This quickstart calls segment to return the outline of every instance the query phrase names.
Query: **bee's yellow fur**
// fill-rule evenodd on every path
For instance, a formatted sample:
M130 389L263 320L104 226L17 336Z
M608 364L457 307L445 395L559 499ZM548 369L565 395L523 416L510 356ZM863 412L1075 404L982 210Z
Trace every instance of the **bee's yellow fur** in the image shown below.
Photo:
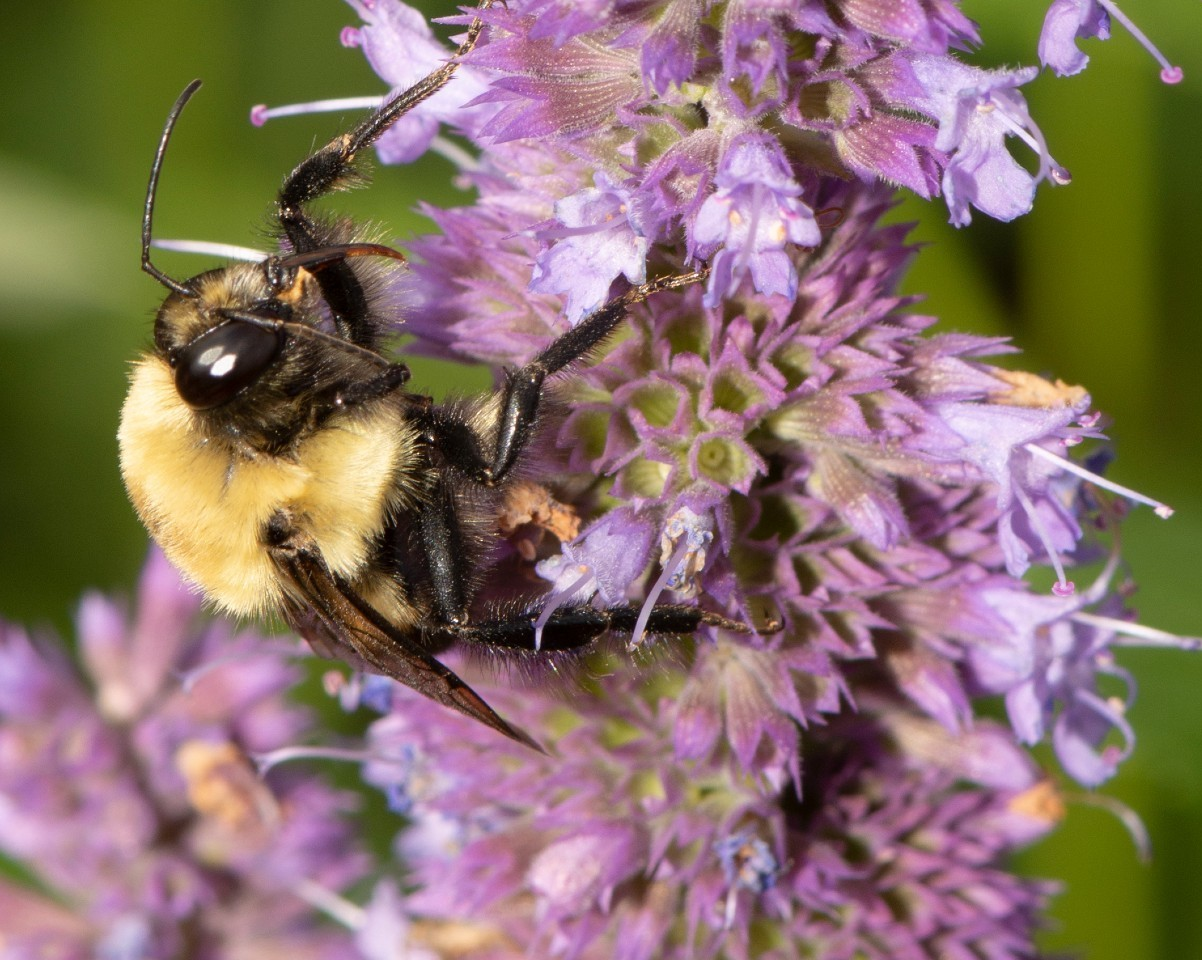
M316 546L330 571L353 584L368 572L370 548L395 510L406 505L398 501L407 485L397 480L410 471L416 441L412 429L388 407L327 424L299 442L292 456L248 455L228 444L207 439L199 427L197 414L179 397L169 365L160 357L146 356L135 365L118 435L123 476L136 510L169 559L219 607L237 615L258 615L277 611L283 598L281 580L259 536L274 513L283 510L299 532ZM389 615L412 620L408 605L378 600ZM364 583L369 595L381 585Z

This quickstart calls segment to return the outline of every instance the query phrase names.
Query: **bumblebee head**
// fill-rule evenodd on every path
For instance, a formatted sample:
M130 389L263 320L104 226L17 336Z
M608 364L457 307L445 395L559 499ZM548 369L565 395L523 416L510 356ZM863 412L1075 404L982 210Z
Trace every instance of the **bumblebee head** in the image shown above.
M320 327L332 312L328 301L329 276L320 281L314 274L327 269L344 277L342 291L348 281L358 289L358 281L345 265L348 258L383 257L404 262L403 255L387 246L369 242L335 242L268 257L259 262L235 263L180 281L160 270L151 262L152 226L157 188L165 154L176 120L201 83L193 80L181 94L170 111L153 162L144 208L141 253L142 269L170 291L155 319L154 336L156 351L172 370L178 396L196 412L220 409L266 379L288 380L287 372L274 379L269 376L304 341L300 354L333 350L370 367L388 366L386 361L364 345L324 332ZM266 390L292 394L291 388L282 382ZM305 367L304 357L294 357L293 367Z
M284 266L280 258L271 257L261 263L232 264L179 282L153 265L150 256L153 216L159 178L172 130L186 104L201 84L198 79L186 86L169 113L155 155L145 201L142 227L141 268L170 291L155 319L154 332L155 349L172 370L178 395L194 410L206 410L226 404L256 382L278 361L286 345L285 324L292 319L295 306L307 287L308 272L296 266Z
M156 316L154 331L155 347L172 369L179 396L193 409L204 410L225 404L261 379L280 359L288 339L287 330L308 285L308 272L292 270L293 280L282 296L269 281L270 269L261 264L236 264L195 276L182 285L187 291L172 290Z

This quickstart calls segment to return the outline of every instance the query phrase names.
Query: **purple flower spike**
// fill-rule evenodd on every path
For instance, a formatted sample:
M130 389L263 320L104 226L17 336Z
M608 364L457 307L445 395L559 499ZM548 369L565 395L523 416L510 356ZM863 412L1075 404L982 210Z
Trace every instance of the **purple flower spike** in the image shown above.
M984 34L952 0L507 0L468 10L450 23L484 22L480 40L444 93L393 130L396 157L431 147L457 159L465 199L453 209L422 208L438 229L409 245L411 269L389 294L412 352L492 366L497 384L631 284L669 281L645 301L612 303L622 317L605 343L552 377L505 504L468 621L512 619L522 650L441 650L489 704L546 748L536 753L395 683L327 674L326 690L346 707L377 710L363 745L296 747L289 715L242 710L276 675L225 692L209 730L234 723L270 779L281 762L304 756L354 761L405 824L393 846L411 891L404 898L386 875L364 909L341 899L339 874L291 889L348 928L365 960L464 953L487 960L691 960L696 957L838 960L1031 960L1052 886L1013 875L1009 857L1064 816L1058 777L1093 788L1111 778L1136 744L1128 711L1135 688L1115 655L1122 645L1200 646L1133 622L1117 546L1127 501L1170 508L1098 475L1108 450L1085 389L995 365L1008 341L941 331L899 290L916 248L889 215L900 191L944 202L958 227L978 213L1008 221L1030 210L1040 182L1066 183L1022 94L1037 68L982 70L967 59ZM106 719L79 688L61 692L23 638L0 660L0 708L69 717L28 728L85 737L106 770L122 756L106 737L113 720L149 710L197 628L179 626L192 597L166 593L146 616L169 627L132 662L121 612L98 600L85 609L85 657L98 679ZM447 54L397 0L352 0L366 26L345 33L391 85L407 82ZM1125 20L1112 0L1053 0L1039 48L1052 73L1076 73L1086 61L1077 44ZM33 848L56 841L37 813L59 798L36 778L14 777L14 837ZM614 633L564 651L559 623L609 608ZM105 947L135 951L155 933L146 910L108 926ZM510 503L518 486L536 486L571 522L548 522ZM202 750L189 783L215 769L252 800L262 795L235 767ZM135 804L120 827L131 846L153 833L155 811ZM464 405L487 458L496 407ZM470 508L486 540L488 498ZM435 135L442 123L467 136L462 146ZM476 672L474 660L498 660L510 670ZM1051 590L1022 579L1039 566ZM1007 725L986 719L1003 702ZM175 713L165 729L193 729ZM155 758L170 751L147 733Z
M91 593L79 614L80 648L85 654L86 684L50 637L34 644L18 629L0 623L0 851L22 862L40 888L20 893L11 879L0 882L6 956L40 956L52 944L55 956L175 956L194 951L208 955L278 953L313 960L349 955L351 936L318 923L303 899L304 891L334 892L361 877L366 863L348 835L349 800L310 775L259 776L249 752L275 750L304 734L310 719L286 698L298 674L267 639L233 632L226 624L197 622L198 602L156 551L146 566L132 619L121 604Z
M882 942L907 948L901 956L925 957L920 945L935 938L952 955L1024 956L1049 887L1010 876L1001 865L1007 853L1047 832L1059 815L1055 796L1037 780L1032 764L1001 731L987 724L960 738L904 713L869 711L833 722L794 787L741 775L716 756L682 763L662 751L671 706L624 672L608 693L621 704L621 725L598 734L586 721L613 711L590 699L577 727L557 739L554 759L523 758L452 714L443 738L432 728L433 712L419 699L378 725L433 759L440 775L428 779L414 814L420 830L428 811L439 819L440 852L409 847L419 889L407 903L428 924L457 925L516 960L529 946L544 955L682 959L744 949L752 930L771 927L785 958L816 942L846 943L842 956L887 956L868 949ZM505 699L528 723L555 712L524 695ZM843 912L831 907L846 902L863 908ZM1013 946L1013 953L995 953L999 943Z

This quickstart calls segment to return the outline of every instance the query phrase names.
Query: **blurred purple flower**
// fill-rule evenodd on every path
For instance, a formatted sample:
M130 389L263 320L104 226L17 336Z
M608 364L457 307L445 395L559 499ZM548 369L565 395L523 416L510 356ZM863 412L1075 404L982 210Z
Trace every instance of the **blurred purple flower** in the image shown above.
M18 891L11 880L0 884L6 955L127 956L231 955L246 951L287 951L295 957L354 957L349 937L317 924L297 889L308 883L335 891L360 877L367 864L349 836L350 799L308 776L258 776L249 756L298 738L310 720L284 697L298 675L267 639L198 620L199 604L156 550L146 566L132 619L119 604L93 593L84 598L78 617L79 649L87 674L81 678L53 638L32 639L18 627L3 625L0 653L0 850L23 863L45 892Z

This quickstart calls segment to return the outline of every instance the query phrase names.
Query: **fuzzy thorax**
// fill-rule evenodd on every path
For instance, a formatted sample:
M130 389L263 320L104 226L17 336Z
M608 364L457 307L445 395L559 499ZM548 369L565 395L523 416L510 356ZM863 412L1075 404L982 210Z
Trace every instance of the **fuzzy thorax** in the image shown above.
M267 523L282 510L302 538L317 548L330 571L353 584L369 565L371 548L397 506L397 476L409 469L416 443L411 431L387 406L331 422L299 442L288 455L248 455L204 434L197 414L179 398L170 368L163 359L150 355L135 364L118 434L122 473L136 511L170 560L221 609L241 616L276 612L284 597L278 574L262 539Z

